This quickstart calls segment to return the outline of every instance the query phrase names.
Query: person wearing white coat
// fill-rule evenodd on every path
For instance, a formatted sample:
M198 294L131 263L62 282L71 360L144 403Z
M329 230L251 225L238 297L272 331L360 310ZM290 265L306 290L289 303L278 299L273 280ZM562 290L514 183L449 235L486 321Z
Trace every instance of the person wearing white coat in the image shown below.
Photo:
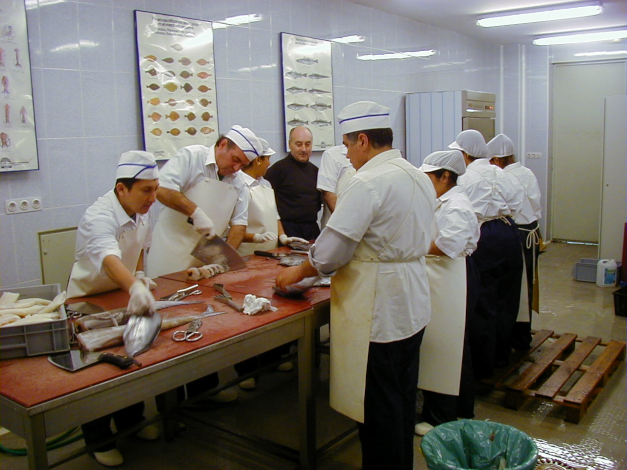
M427 176L402 157L401 152L392 147L393 138L388 108L373 102L363 101L347 106L338 115L348 156L357 171L339 197L336 208L303 264L283 270L276 278L277 288L285 290L289 285L318 274L333 275L331 286L331 344L330 401L333 408L358 422L363 470L390 468L398 470L413 469L415 409L421 340L431 315L429 289L424 259L435 235L435 191Z
M324 151L321 158L316 187L323 195L324 206L321 223L323 229L331 214L335 208L339 194L346 185L351 176L355 173L355 170L347 157L347 148L343 144L331 147Z
M475 317L470 334L474 374L476 379L483 379L492 376L495 368L507 365L511 352L511 337L519 309L523 265L521 245L516 225L510 215L519 209L520 204L512 187L503 170L489 163L489 152L482 135L477 130L466 130L461 132L449 147L463 152L467 167L466 173L457 181L469 198L479 222L481 233L477 248L472 256L480 274L480 288Z
M512 339L512 346L516 349L522 350L529 349L531 342L531 334L532 312L539 313L539 295L538 262L540 239L538 220L542 217L541 194L537 180L533 172L515 160L515 151L513 142L505 134L499 134L487 144L493 163L503 169L507 175L518 182L524 191L524 201L519 211L512 216L519 230L525 260L528 303L528 321L520 321L516 323Z
M154 313L154 299L150 291L157 286L143 271L143 251L150 243L149 209L156 200L156 192L159 185L157 164L153 155L143 151L130 151L121 155L116 172L116 182L114 188L89 207L79 223L76 244L76 260L72 268L67 290L69 298L86 296L121 289L129 293L128 313L141 315ZM86 444L95 444L112 436L110 421L114 420L118 431L131 427L143 420L144 403L140 402L82 425L83 434ZM99 463L106 466L117 466L123 464L123 456L116 448L116 443L112 442L96 449L94 456ZM157 426L149 426L137 433L138 437L150 440L158 439L159 433Z
M421 350L420 376L418 385L423 394L422 422L415 426L416 434L423 435L436 425L455 420L459 417L470 419L474 417L474 383L470 345L468 335L469 327L473 322L479 282L478 272L471 255L477 247L480 234L479 225L471 203L467 196L457 184L457 179L467 171L462 152L455 150L433 152L425 158L420 168L431 180L438 195L436 213L438 235L431 245L427 259L427 268L431 290L432 320L426 329ZM441 373L443 369L447 369L446 380Z

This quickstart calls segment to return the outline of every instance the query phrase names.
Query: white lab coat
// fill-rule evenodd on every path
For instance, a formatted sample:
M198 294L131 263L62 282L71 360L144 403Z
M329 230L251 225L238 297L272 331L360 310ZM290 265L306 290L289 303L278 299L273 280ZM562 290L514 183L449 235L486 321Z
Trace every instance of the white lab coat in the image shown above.
M520 182L524 189L526 197L526 200L518 214L513 218L517 224L527 225L540 219L542 215L541 198L541 194L538 182L533 172L529 169L516 162L505 167L504 171L508 174L512 175Z

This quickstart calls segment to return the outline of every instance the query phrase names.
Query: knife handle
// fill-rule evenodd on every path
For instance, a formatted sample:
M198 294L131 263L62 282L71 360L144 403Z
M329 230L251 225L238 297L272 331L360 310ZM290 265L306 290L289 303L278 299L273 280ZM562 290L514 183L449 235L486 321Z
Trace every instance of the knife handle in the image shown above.
M126 369L136 362L131 358L127 356L118 355L110 353L102 353L98 359L100 362L104 362L112 364L117 366L121 369Z

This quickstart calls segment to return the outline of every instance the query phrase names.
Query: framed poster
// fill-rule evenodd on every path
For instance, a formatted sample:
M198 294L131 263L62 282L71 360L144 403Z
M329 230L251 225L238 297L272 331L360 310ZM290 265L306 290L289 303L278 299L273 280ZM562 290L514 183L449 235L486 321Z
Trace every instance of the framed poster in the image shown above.
M210 22L135 10L136 35L138 55L139 77L144 143L145 150L154 154L157 160L169 159L182 147L194 144L213 145L219 136L217 112L212 26Z
M323 150L334 145L334 125L331 47L331 41L315 39L281 32L282 60L282 66L286 148L289 138L289 133L292 128L299 126L306 126L313 132L313 150Z
M0 129L0 172L8 172L39 169L34 114L28 38L24 0L3 0L0 12L0 111L1 118Z

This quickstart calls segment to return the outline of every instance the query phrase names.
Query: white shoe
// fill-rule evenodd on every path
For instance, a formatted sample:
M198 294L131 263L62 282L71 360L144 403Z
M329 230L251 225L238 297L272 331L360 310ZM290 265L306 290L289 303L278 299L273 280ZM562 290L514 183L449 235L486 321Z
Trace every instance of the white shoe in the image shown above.
M286 372L292 371L294 367L292 362L287 362L280 364L276 369L276 370Z
M137 432L137 433L134 435L140 439L148 441L154 441L159 439L160 435L160 428L155 424L149 425Z
M247 379L239 383L240 388L244 389L245 390L254 390L256 387L256 380L253 376L252 378Z
M110 449L112 450L101 452L94 452L93 454L96 460L102 465L109 467L116 467L122 465L124 461L122 454L116 449Z
M430 430L434 428L433 426L426 422L422 422L415 425L415 434L420 435L418 436L423 436L429 432Z
M236 390L226 389L221 391L217 394L208 399L212 401L218 403L228 403L237 400L238 396Z

